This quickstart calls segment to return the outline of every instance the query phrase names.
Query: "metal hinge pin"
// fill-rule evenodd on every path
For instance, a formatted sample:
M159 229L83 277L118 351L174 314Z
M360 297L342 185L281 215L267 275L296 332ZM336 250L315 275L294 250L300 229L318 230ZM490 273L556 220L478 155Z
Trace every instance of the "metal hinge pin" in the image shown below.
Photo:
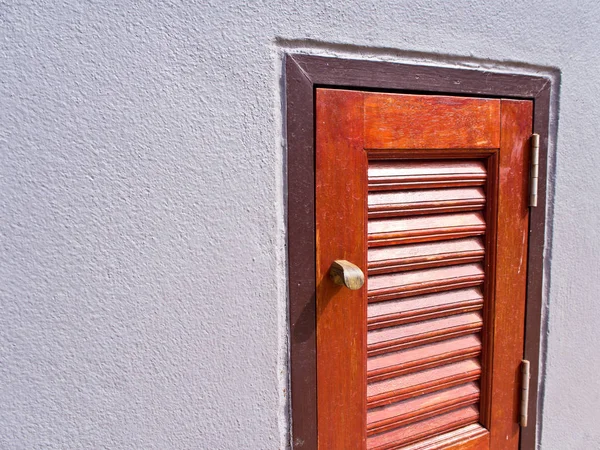
M538 188L539 166L539 146L540 138L539 134L532 134L531 139L531 153L530 176L530 196L529 207L537 207L538 199Z
M530 362L527 360L522 360L521 369L521 376L522 374L521 383L521 398L520 419L520 423L521 427L526 427L528 420L528 403L529 395L530 373Z

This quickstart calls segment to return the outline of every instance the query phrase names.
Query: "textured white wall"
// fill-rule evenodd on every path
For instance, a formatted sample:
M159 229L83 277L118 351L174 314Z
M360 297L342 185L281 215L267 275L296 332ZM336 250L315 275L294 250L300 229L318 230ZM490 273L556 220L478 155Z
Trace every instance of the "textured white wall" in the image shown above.
M596 149L600 126L600 4L596 1L504 1L462 0L360 1L352 0L279 2L263 1L130 2L115 0L80 2L32 0L28 2L0 1L0 449L131 449L284 449L288 438L285 275L284 166L281 109L281 52L286 48L346 56L423 61L553 74L561 70L560 123L558 127L547 368L542 445L547 450L600 448L597 330L600 326L599 282L600 154Z

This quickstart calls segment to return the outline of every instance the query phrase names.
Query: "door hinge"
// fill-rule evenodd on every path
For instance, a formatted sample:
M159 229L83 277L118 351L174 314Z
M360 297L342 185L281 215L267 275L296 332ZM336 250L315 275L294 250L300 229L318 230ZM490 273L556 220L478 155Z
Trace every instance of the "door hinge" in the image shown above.
M538 197L538 187L539 165L539 143L540 139L539 134L532 134L530 144L531 144L530 167L530 194L529 207L537 207Z
M520 427L527 427L528 417L528 402L529 396L530 374L530 362L527 360L522 360L521 367L521 394L520 417Z

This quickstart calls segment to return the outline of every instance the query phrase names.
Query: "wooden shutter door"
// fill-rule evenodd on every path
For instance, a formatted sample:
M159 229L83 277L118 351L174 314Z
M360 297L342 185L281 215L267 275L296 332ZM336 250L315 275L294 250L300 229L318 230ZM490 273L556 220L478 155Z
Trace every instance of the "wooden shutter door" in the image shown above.
M520 365L523 353L526 278L528 210L527 206L528 142L531 133L532 109L531 101L371 93L317 88L316 103L317 347L318 446L320 450L382 449L470 449L517 450L519 439ZM333 261L346 260L363 270L367 282L357 291L335 284L329 275Z

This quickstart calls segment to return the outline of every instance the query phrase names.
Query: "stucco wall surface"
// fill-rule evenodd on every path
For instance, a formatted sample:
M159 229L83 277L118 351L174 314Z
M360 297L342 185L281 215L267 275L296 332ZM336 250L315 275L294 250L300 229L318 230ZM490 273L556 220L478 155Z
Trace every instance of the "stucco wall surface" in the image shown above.
M542 1L420 0L244 1L5 1L0 4L0 449L285 449L288 437L286 290L281 55L286 50L351 57L425 62L556 76L560 70L560 104L553 103L556 147L551 259L547 364L541 448L553 450L600 448L599 408L600 386L597 330L600 326L599 280L600 152L595 150L600 129L600 3L596 1Z

